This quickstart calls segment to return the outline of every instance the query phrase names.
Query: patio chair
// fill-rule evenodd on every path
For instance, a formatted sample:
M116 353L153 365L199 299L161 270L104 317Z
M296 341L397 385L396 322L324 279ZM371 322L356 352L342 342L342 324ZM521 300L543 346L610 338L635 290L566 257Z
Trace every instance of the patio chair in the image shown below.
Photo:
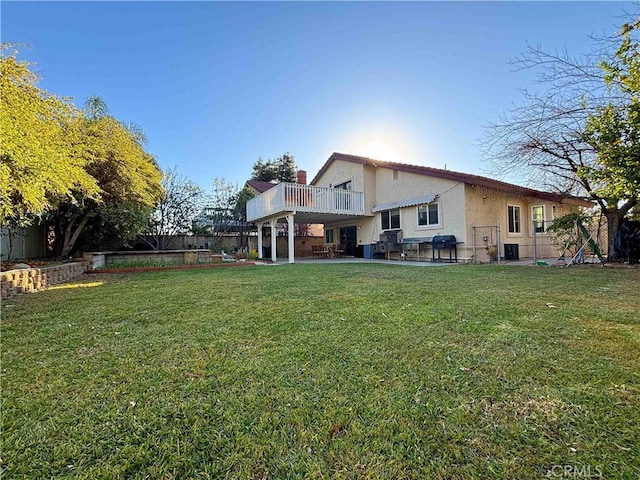
M344 257L345 252L345 248L344 245L339 245L341 244L337 245L336 246L334 250L334 255L337 257Z

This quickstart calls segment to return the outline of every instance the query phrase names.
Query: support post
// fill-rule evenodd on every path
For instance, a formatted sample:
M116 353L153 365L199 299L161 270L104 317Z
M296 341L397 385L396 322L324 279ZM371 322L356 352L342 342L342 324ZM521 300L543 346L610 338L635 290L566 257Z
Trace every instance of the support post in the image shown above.
M258 257L259 259L263 259L263 240L262 236L263 232L263 228L264 222L259 222L257 223L258 231L258 237L257 235L258 243L257 249L258 253Z
M277 218L276 218L269 221L271 229L271 254L272 260L275 264L277 259L276 252L277 241L276 236L276 230Z
M287 215L286 219L288 223L288 263L294 263L295 249L294 224L294 218L295 212Z

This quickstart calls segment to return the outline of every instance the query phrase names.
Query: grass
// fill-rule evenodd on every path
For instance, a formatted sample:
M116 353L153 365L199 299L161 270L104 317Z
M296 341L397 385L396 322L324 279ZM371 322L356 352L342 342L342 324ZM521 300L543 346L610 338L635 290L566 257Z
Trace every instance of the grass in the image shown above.
M579 473L624 479L640 478L640 309L638 302L640 271L623 269L472 266L421 268L379 264L298 265L161 272L132 275L93 275L84 280L4 303L2 329L2 466L8 478L202 478L535 479Z

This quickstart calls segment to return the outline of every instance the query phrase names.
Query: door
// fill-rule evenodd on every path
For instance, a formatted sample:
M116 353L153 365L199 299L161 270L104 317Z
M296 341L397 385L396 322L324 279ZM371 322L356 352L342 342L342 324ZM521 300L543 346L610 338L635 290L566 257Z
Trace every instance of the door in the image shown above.
M344 245L345 251L346 256L356 256L357 236L357 226L341 227L340 230L340 244Z

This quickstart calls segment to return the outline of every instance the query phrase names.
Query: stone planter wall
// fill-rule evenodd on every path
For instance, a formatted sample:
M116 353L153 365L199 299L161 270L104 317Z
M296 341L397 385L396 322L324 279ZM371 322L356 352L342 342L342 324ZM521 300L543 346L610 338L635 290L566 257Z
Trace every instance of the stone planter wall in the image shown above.
M48 267L13 270L0 273L0 298L5 299L10 298L19 294L33 292L44 289L52 285L63 283L74 279L80 276L89 268L89 262L75 262Z

